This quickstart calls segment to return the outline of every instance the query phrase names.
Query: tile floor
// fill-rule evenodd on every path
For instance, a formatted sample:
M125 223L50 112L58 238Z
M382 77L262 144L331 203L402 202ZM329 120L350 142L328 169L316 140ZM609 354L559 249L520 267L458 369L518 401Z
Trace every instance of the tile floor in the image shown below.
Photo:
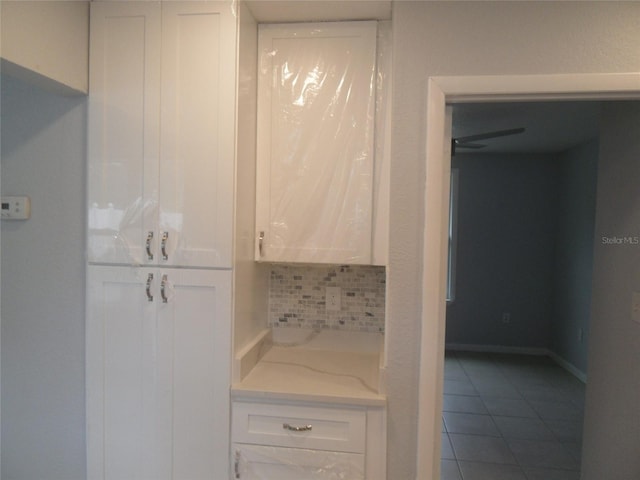
M520 355L465 352L446 352L445 363L441 480L579 480L584 398L585 385L547 357Z

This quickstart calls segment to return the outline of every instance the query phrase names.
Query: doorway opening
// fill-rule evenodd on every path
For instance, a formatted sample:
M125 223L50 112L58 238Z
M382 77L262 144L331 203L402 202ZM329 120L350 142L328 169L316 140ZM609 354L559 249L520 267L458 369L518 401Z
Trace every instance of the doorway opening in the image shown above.
M568 479L579 478L586 367L593 252L600 102L467 103L453 105L453 139L459 138L452 161L450 212L457 212L457 228L448 228L459 236L449 246L448 290L458 293L448 298L446 316L441 480L460 480L464 478L522 478L560 475Z
M419 478L440 478L441 424L443 381L445 314L446 310L445 297L447 270L447 249L448 205L450 168L451 110L447 111L446 104L466 102L635 99L640 97L639 74L601 75L580 75L493 76L489 77L434 77L429 79L427 110L426 177L425 201L423 269L423 297L420 382L419 386L420 406L418 433L418 450L426 453L418 456L417 472Z

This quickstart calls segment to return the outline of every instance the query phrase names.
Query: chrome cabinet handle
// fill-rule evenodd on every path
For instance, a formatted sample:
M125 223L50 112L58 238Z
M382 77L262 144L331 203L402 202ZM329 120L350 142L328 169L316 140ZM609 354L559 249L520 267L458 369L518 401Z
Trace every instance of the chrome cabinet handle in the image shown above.
M154 257L152 252L151 251L151 243L154 235L153 231L149 231L146 240L146 251L148 259L149 260L153 260Z
M147 299L149 302L153 302L153 296L151 293L151 284L153 280L153 273L149 273L147 278L146 285L146 291Z
M168 255L166 250L169 233L170 232L164 231L162 237L161 244L161 248L162 256L163 260L168 260Z
M240 478L239 464L240 462L240 452L236 450L235 455L234 468L235 478L238 479Z
M263 246L264 238L265 234L264 231L260 231L259 238L259 243L258 245L260 258L261 257L263 256Z
M166 290L167 281L168 279L166 273L162 276L160 292L163 303L168 303L168 299L166 295Z
M311 431L312 429L312 425L294 426L287 423L283 423L283 429L291 431L298 432Z

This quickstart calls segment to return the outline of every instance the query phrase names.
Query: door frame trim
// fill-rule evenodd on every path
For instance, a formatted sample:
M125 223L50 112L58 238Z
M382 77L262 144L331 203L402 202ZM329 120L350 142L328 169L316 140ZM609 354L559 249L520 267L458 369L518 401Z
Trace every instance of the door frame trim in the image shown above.
M447 104L476 102L480 103L521 101L640 100L640 72L635 73L459 76L430 76L427 82L425 170L423 252L422 265L421 338L418 395L418 423L416 461L416 480L432 480L440 478L441 423L443 397L446 269L450 167L451 109L446 108Z

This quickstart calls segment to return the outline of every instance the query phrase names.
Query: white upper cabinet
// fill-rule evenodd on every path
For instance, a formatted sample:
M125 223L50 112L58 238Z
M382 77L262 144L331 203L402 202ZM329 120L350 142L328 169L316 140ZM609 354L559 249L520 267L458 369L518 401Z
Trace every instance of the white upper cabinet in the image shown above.
M256 259L264 261L320 263L372 264L375 105L376 93L376 22L335 22L337 23L261 25L259 32L259 57L256 241Z
M235 132L235 61L236 21L230 2L92 2L91 8L88 254L90 262L98 263L229 268L231 263L233 172Z

